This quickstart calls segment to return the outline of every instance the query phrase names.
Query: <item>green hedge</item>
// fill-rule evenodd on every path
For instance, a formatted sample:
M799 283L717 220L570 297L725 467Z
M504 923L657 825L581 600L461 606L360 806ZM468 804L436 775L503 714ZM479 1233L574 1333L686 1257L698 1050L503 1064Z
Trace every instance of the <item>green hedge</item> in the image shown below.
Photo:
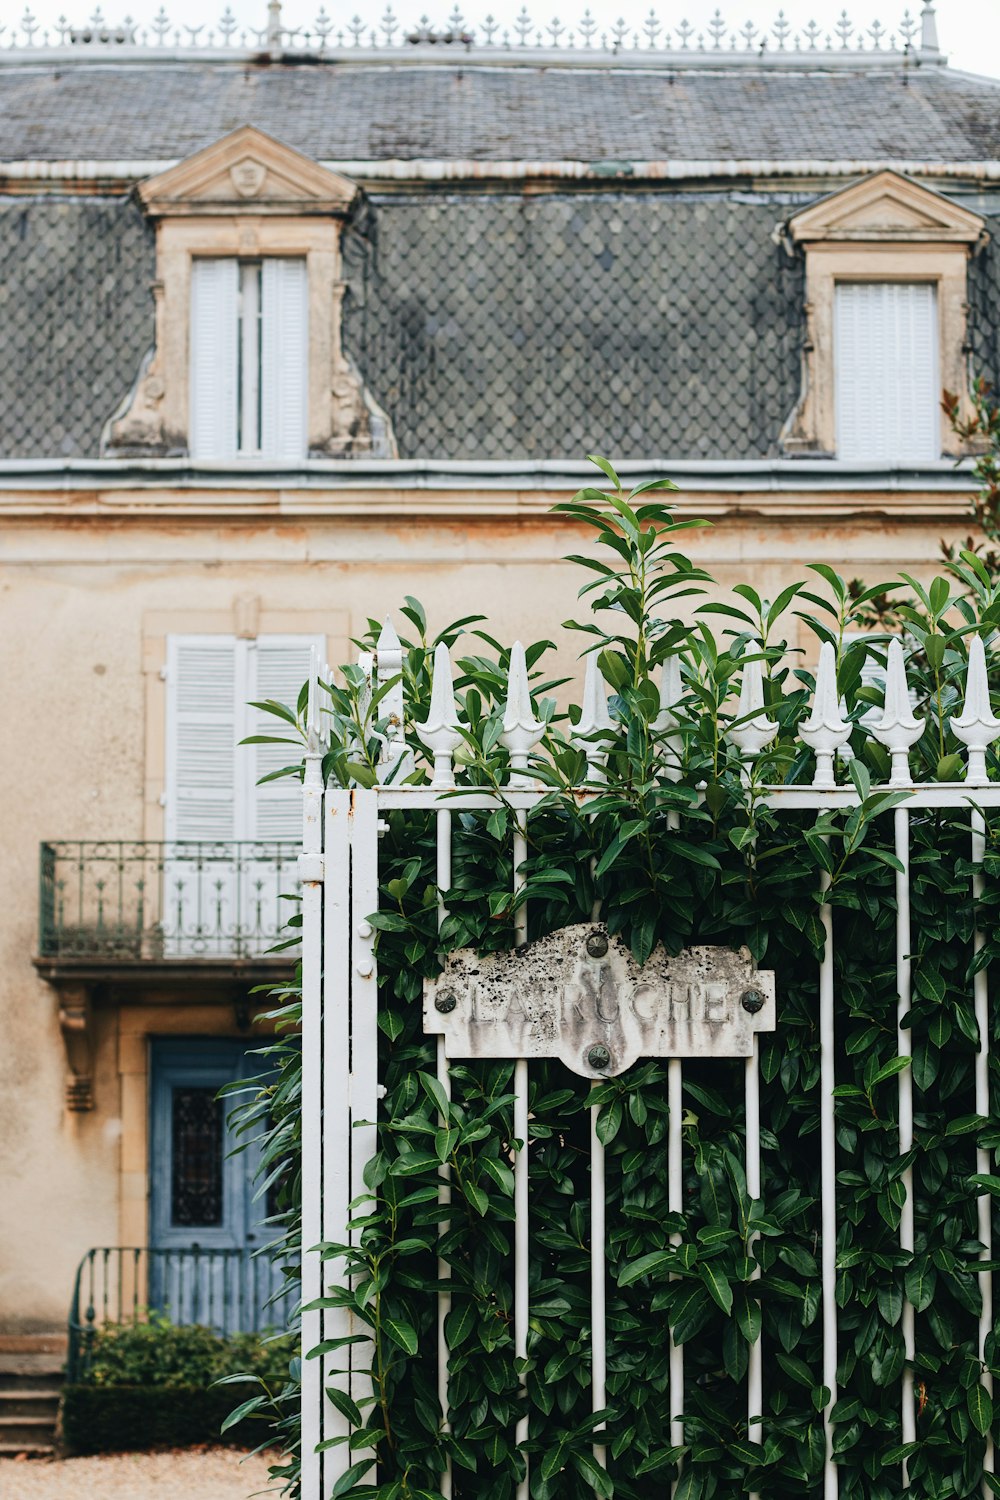
M247 1418L222 1433L222 1425L237 1405L264 1386L280 1388L288 1379L289 1361L297 1352L295 1336L242 1333L223 1336L204 1326L176 1326L155 1312L148 1321L96 1329L87 1352L82 1380L65 1388L61 1408L62 1442L67 1451L81 1454L216 1442L255 1445L263 1435L261 1419Z
M62 1444L68 1453L79 1454L144 1450L160 1446L180 1447L203 1443L228 1443L253 1447L262 1437L260 1422L242 1421L221 1434L221 1425L234 1406L234 1388L131 1386L102 1386L84 1384L65 1387L61 1407Z

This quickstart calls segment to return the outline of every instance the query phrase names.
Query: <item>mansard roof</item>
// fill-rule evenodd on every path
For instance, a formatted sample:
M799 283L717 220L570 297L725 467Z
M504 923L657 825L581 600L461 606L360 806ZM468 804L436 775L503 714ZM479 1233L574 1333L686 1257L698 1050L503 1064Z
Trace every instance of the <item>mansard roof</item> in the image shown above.
M318 162L345 165L389 160L573 162L639 164L705 163L707 175L731 173L735 163L789 162L802 166L843 162L914 170L917 164L980 164L1000 159L1000 82L868 53L864 66L836 68L823 63L777 68L746 66L638 67L625 56L612 65L550 67L530 64L383 62L364 52L358 62L250 60L236 64L177 57L164 61L76 62L70 68L53 61L0 62L0 155L5 161L169 162L182 160L240 126L253 125Z

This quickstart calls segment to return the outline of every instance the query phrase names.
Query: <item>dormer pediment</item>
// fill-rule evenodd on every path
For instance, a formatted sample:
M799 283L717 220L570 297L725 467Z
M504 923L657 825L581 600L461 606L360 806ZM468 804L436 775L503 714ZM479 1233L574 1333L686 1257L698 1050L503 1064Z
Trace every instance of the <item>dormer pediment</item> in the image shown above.
M984 219L938 193L890 170L878 172L822 199L791 217L788 227L793 240L806 244L820 242L891 242L976 243L984 229Z
M270 215L307 214L345 215L358 191L356 184L253 127L244 126L139 186L139 194L147 211L152 217L240 214Z

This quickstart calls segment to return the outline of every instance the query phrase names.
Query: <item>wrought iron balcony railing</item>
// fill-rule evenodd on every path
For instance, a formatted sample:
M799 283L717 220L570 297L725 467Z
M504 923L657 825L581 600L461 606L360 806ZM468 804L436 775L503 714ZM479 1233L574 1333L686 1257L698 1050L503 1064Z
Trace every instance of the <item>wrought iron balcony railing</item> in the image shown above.
M39 954L43 958L113 961L258 958L289 934L281 931L293 909L285 898L296 893L298 845L290 841L163 842L101 841L48 842L41 844Z

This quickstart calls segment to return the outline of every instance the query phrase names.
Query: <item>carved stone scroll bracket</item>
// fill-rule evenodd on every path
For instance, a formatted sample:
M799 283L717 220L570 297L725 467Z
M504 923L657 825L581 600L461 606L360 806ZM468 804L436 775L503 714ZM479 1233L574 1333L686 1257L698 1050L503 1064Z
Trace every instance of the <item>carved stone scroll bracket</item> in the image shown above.
M85 984L61 985L59 993L59 1020L67 1057L68 1067L65 1089L65 1105L68 1111L76 1113L88 1112L94 1109L93 1075L94 1071L94 1048L93 1013L89 988Z
M776 1029L774 972L757 970L748 950L703 946L670 955L660 944L640 967L625 943L600 923L566 927L518 950L482 955L467 949L449 954L442 974L424 982L424 1030L442 1035L448 1058L558 1058L577 1075L593 1079L619 1075L642 1057L751 1057L756 1033Z

